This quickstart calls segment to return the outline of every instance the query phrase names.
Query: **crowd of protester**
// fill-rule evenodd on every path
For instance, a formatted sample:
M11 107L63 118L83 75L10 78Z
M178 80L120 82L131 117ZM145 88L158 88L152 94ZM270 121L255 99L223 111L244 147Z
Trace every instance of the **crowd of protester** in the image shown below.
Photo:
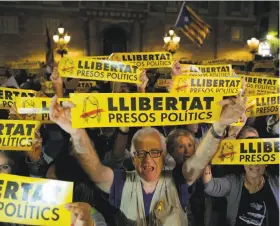
M230 126L240 118L244 118L246 98L242 97L240 92L237 97L226 99L221 102L223 109L219 121L212 124L189 124L178 126L173 126L117 128L96 128L76 129L72 128L70 115L71 103L67 103L63 108L56 103L58 97L67 97L71 91L65 89L65 80L60 77L55 65L51 73L44 72L44 78L52 81L56 95L52 100L50 108L50 117L54 124L43 124L36 134L36 138L33 143L33 151L27 152L16 152L0 150L0 173L13 174L23 176L37 177L74 182L73 202L66 207L76 216L77 220L73 225L95 226L154 225L177 226L181 225L196 226L237 226L246 225L275 226L279 225L279 170L278 165L211 166L210 162L220 143L224 139L268 138L279 137L279 115L273 115L246 119L243 126ZM94 88L90 88L87 92L98 93L169 92L172 82L168 88L155 89L156 79L161 76L156 70L144 71L141 75L142 83L136 86L124 83L98 82ZM24 72L14 75L20 88L41 91L40 79L28 77ZM1 119L21 119L25 116L14 115L15 106L8 110L1 110ZM172 77L180 73L180 65L177 61L167 76ZM0 225L17 225L9 223L0 223ZM42 96L50 96L41 92Z

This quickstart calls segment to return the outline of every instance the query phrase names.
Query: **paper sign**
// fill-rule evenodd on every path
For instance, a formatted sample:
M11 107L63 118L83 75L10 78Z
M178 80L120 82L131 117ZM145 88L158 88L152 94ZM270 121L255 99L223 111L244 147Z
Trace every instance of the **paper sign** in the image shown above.
M0 87L0 109L9 109L15 102L16 97L33 97L35 96L37 92L32 90L18 89L8 88L4 88Z
M172 66L172 54L168 52L131 52L129 53L112 53L109 58L111 60L125 62L129 62L135 64L137 67L142 68L171 68Z
M240 78L236 78L228 77L230 78L210 77L199 77L179 76L174 76L174 81L173 86L171 90L171 93L176 93L195 94L200 94L206 96L210 94L213 95L231 96L236 95L240 91L241 87L241 80Z
M212 165L241 165L254 164L252 165L259 164L279 164L279 138L269 138L267 139L247 139L227 140L223 140L220 145L215 155L212 160Z
M109 81L120 82L133 83L137 84L141 83L140 79L140 75L142 71L138 69L134 64L128 63L105 60L101 60L85 58L77 58L65 57L60 60L58 67L59 74L61 77L65 77L85 79L96 80Z
M72 202L73 190L73 183L55 180L50 180L38 178L24 177L7 174L1 174L0 181L0 222L14 223L28 225L46 225L59 226L64 225L71 226L71 213L63 206L66 204Z
M11 150L28 151L32 150L32 141L35 137L35 130L39 129L40 123L41 122L37 121L33 121L15 120L0 120L0 150Z
M108 94L103 93L81 94L70 94L70 98L76 107L71 109L72 125L75 128L100 127L119 127L124 126L126 127L176 125L180 125L205 122L209 122L219 120L220 116L221 108L218 102L222 100L222 95L210 95L206 97L197 95L192 96L180 95L181 94L176 95L167 93L156 93L142 94L138 93L128 94L120 93Z
M181 64L181 72L182 74L186 74L190 76L209 77L231 77L232 75L232 67L230 64L222 65L197 65L185 64Z

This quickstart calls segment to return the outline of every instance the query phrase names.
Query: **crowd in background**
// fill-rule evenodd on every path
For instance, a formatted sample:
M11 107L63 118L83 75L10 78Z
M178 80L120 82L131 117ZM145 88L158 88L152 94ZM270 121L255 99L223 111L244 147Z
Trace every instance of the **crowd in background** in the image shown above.
M69 108L56 109L55 97L50 110L50 116L55 124L43 124L36 134L36 139L33 144L33 152L24 152L0 151L0 172L24 176L39 177L74 182L74 190L73 203L69 208L80 220L83 225L119 225L148 225L231 226L247 225L272 226L279 226L279 165L210 166L210 161L221 140L226 139L266 138L279 137L279 115L265 116L246 119L243 126L237 127L229 126L237 119L244 115L244 98L239 96L232 99L230 103L225 100L222 104L224 108L219 122L212 124L188 124L180 126L163 126L148 128L114 128L87 128L83 130L75 130L63 121ZM169 88L155 88L156 80L163 75L154 70L149 70L142 74L141 79L142 83L138 85L97 81L97 85L87 91L93 93L99 93L168 92ZM41 91L40 77L36 76L29 77L23 70L18 74L13 74L11 70L7 70L7 76L14 76L20 88ZM63 79L59 77L56 66L51 73L44 72L44 78L52 81L57 97L67 97L72 90L66 90ZM13 106L10 110L1 110L1 119L21 119L11 113L15 110ZM166 76L171 77L179 73L181 65L177 62ZM170 205L155 199L162 196L166 196ZM14 225L7 223L0 223L0 225ZM42 96L53 96L42 93ZM159 211L162 207L166 211ZM155 206L153 211L151 206Z

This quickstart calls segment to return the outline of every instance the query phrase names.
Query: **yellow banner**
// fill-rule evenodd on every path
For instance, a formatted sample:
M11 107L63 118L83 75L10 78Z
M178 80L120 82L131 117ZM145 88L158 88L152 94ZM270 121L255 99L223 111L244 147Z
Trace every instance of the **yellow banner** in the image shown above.
M95 59L104 60L108 60L109 59L109 55L105 56L91 56L88 58Z
M195 94L200 94L206 96L210 94L218 95L227 96L237 95L241 88L241 80L242 79L238 78L229 77L231 78L209 77L210 78L202 77L198 77L200 78L185 76L174 76L174 81L173 86L171 90L172 93L176 93Z
M212 165L236 165L259 164L279 164L279 138L269 138L267 139L247 139L227 140L223 140L220 145L215 155L212 160Z
M263 116L268 115L279 114L280 100L280 94L271 94L269 95L258 96L248 97L248 98L246 110L246 116L248 117L252 117Z
M164 87L168 87L168 81L172 80L170 79L157 79L157 81L155 85L155 88Z
M75 93L86 93L88 92L90 88L92 88L96 86L96 82L94 81L79 81L78 85L75 90Z
M61 77L65 77L85 79L96 80L109 81L131 83L141 83L140 78L141 70L134 65L130 63L119 62L106 60L101 60L85 58L77 58L65 57L60 60L58 67L59 74Z
M32 140L34 139L35 135L35 130L39 129L40 123L39 121L35 121L13 120L0 120L0 150L11 150L28 151L32 150Z
M223 64L227 63L228 60L224 58L223 59L219 59L207 60L202 61L203 66L204 65L219 64Z
M72 203L73 189L73 182L69 182L54 180L50 180L38 178L23 177L14 175L5 174L1 174L0 185L0 222L15 223L27 225L42 225L63 226L61 225L70 226L71 224L71 214L64 206L68 203Z
M111 60L125 62L129 62L135 64L137 67L142 68L171 68L172 66L172 54L168 52L131 52L129 53L112 53L109 58Z
M126 127L176 125L190 124L194 123L209 122L219 120L221 108L217 103L222 100L222 95L214 95L206 97L197 95L193 96L177 95L166 93L158 93L142 94L138 93L128 94L121 93L121 94L114 93L114 95L110 94L97 94L91 93L93 94L70 94L70 99L77 106L71 110L72 122L72 126L75 128L100 127L110 127L113 125L117 127L125 126Z
M182 74L186 74L190 76L209 77L231 77L232 75L232 67L230 64L222 65L197 65L185 64L181 64L181 72Z
M240 75L239 74L240 77L245 79L246 83L246 87L245 91L244 96L255 96L269 94L278 93L279 91L279 78L273 78L256 76Z
M36 61L29 61L27 62L11 62L11 69L39 69L40 67L40 62Z
M42 81L41 86L42 93L43 92L47 94L54 94L55 92L52 81Z
M22 97L24 98L17 98L16 101L17 110L20 115L23 115L26 120L37 120L43 123L54 123L50 120L49 115L49 107L51 102L51 98L40 97L32 98L32 99ZM63 101L65 101L70 100L67 98L59 98L58 100L61 106Z
M37 92L32 90L17 89L9 88L4 88L0 87L0 109L9 109L15 102L16 97L33 97L35 96Z

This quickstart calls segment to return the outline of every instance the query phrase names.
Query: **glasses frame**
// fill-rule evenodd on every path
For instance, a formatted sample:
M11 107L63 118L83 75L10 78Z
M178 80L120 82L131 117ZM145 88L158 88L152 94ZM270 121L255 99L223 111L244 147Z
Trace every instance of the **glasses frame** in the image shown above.
M153 158L158 158L162 156L163 150L159 149L149 149L149 151L145 150L141 150L137 151L134 152L135 157L138 158L144 159L147 155L148 153L150 157ZM151 155L152 151L159 151L158 156L154 157ZM143 157L139 157L138 154L140 152L146 153L145 154Z

